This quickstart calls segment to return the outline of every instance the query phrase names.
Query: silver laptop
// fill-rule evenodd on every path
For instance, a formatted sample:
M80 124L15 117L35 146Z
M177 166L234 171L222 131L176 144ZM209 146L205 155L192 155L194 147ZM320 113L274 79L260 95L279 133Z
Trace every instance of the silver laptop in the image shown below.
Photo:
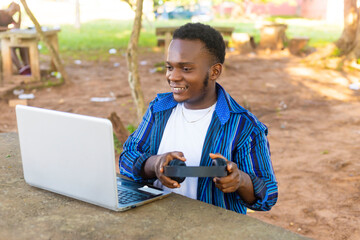
M16 105L16 113L21 153L25 181L30 185L100 206L117 211L123 211L167 196L169 192L119 177L116 173L112 123L107 119L99 118L38 108L26 106Z

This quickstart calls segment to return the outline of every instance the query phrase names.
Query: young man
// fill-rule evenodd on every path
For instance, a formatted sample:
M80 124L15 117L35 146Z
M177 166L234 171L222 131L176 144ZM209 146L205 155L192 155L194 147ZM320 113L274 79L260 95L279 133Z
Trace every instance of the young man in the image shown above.
M12 2L11 2L7 9L3 10L0 10L0 32L3 31L7 31L7 30L20 28L21 22L21 16L20 5L16 3ZM30 67L29 64L29 57L28 48L18 48L20 53L21 61L18 57L16 53L16 48L12 48L11 51L12 62L14 63L18 70L20 75L30 75L31 73ZM18 19L16 22L13 17L17 12L18 14Z
M225 45L221 34L209 26L198 23L194 24L188 23L175 31L169 49L166 64L167 69L166 77L172 92L160 94L152 101L139 127L128 139L123 146L124 150L120 157L120 167L121 173L136 180L148 180L161 187L170 189L174 192L240 213L246 214L246 208L257 210L270 210L277 200L277 184L271 163L269 145L266 137L268 129L256 117L236 103L230 96L216 81L220 77L225 57ZM212 161L217 158L226 159L228 175L220 178L187 178L181 184L163 175L164 168L172 159L179 159L186 162L186 166L212 166Z

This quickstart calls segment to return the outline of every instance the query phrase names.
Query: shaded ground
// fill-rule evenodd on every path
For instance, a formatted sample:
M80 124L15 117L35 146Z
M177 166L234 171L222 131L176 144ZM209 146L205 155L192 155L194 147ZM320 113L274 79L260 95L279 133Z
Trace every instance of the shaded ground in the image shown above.
M360 239L360 166L359 148L360 138L360 91L349 90L348 86L351 82L358 81L360 75L310 68L302 65L300 59L281 54L253 56L241 56L234 54L228 54L225 70L219 82L240 104L250 109L263 122L269 127L269 137L274 167L279 184L279 199L277 205L269 212L251 212L249 215L290 230L317 239ZM127 81L127 71L124 57L114 56L105 62L82 61L81 66L68 62L66 68L75 85L48 88L34 91L35 99L29 101L29 105L107 118L113 110L119 115L124 123L136 125L136 114ZM143 65L140 66L142 86L147 103L159 92L169 91L163 73L149 73L155 63L163 60L163 53L145 53L140 56ZM14 108L8 106L8 100L17 97L13 95L0 99L0 132L16 131L16 124ZM91 97L111 97L111 92L116 96L116 100L111 102L97 103L89 101ZM113 63L120 63L116 68Z

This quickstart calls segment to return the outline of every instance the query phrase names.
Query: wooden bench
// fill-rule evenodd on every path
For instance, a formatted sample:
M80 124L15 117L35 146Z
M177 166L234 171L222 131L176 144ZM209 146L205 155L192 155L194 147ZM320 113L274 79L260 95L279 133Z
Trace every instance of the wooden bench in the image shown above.
M41 79L39 63L39 58L38 43L40 39L39 35L35 29L15 29L0 33L1 46L2 58L2 63L3 75L4 81L22 81L26 82L40 81ZM11 48L15 47L23 47L29 49L29 55L31 74L30 76L20 75L14 74L13 71L11 55ZM56 52L59 50L57 33L61 30L59 29L53 29L49 30L43 30L45 37L49 39Z
M157 27L156 30L157 42L158 46L164 46L164 53L165 58L167 57L167 53L169 45L172 39L172 36L174 32L180 26L171 26L169 27ZM215 29L221 33L224 38L225 43L227 47L227 45L234 29L233 27L214 27Z

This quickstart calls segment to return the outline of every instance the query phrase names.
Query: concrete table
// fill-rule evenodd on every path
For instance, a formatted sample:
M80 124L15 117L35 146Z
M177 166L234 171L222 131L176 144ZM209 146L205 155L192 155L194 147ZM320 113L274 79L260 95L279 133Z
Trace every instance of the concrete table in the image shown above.
M251 217L243 215L175 194L172 194L167 198L124 212L115 212L70 198L29 186L24 182L19 148L18 137L17 133L0 133L0 239L7 239L249 239L259 240L263 239L292 240L306 238L276 226L271 225Z
M1 47L2 55L2 62L4 78L5 81L9 81L18 80L28 82L36 81L40 81L41 79L39 61L38 43L40 39L40 35L36 31L35 29L13 29L9 31L0 32ZM31 74L30 76L18 75L14 75L13 71L11 55L11 48L14 47L29 48L29 53ZM61 30L59 29L43 29L44 36L48 39L50 43L54 48L55 52L59 50L57 33Z

